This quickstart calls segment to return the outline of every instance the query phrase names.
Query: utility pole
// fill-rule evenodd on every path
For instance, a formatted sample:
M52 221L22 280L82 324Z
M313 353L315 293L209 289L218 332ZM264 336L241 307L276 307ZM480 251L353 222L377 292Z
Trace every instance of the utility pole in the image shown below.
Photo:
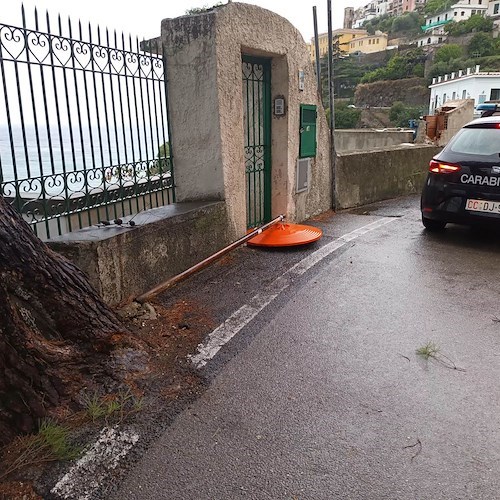
M336 155L334 135L335 127L335 120L334 113L335 109L334 100L334 69L332 23L332 17L331 0L327 0L328 28L328 82L329 90L330 126L330 158L331 166L332 206L333 210L336 210L337 201L336 190Z
M319 40L317 22L317 15L316 6L313 6L313 12L314 30L315 50L316 66L317 86L321 101L323 102L322 96L321 77L321 69L319 55Z

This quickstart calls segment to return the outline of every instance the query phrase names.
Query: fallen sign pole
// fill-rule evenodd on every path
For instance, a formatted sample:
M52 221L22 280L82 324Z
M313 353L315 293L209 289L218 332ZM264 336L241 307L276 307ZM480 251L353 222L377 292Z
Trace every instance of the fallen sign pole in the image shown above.
M285 215L279 215L279 216L260 227L250 232L243 237L234 242L205 259L177 275L172 277L156 286L152 289L137 297L135 301L142 304L150 300L160 293L164 291L171 286L183 280L209 264L213 262L254 237L261 234L264 231L275 224L281 222L285 219Z

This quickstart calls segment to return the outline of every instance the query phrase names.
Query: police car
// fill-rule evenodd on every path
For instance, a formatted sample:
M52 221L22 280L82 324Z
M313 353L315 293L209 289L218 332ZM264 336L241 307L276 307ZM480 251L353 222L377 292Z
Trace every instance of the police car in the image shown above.
M440 153L431 160L428 174L421 198L421 211L423 224L427 230L433 231L442 230L448 222L468 225L481 224L500 224L500 115L500 107L493 109L488 108L485 116L475 120L464 126Z

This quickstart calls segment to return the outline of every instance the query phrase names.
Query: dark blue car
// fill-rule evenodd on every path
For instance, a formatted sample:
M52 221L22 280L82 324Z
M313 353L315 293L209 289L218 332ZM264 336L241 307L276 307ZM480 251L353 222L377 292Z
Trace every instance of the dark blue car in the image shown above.
M500 224L500 116L490 116L472 121L461 129L441 152L430 161L428 174L422 194L421 201L422 222L427 230L443 230L448 222L468 225L481 224Z

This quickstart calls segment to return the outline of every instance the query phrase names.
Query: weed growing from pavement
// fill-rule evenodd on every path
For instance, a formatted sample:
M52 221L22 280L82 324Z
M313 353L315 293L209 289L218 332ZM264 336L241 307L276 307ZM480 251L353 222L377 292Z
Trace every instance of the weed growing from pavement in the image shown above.
M434 343L432 342L428 342L427 344L423 346L416 350L416 353L426 359L428 359L431 357L435 358L437 354L438 354L440 350L438 346Z
M82 398L84 410L67 418L66 426L49 419L41 420L37 433L25 436L20 436L0 451L0 482L13 473L30 466L59 461L73 460L81 456L82 448L73 444L71 440L71 432L83 426L90 420L94 423L102 419L110 419L122 423L129 415L142 411L143 399L136 397L129 390L101 396L96 393L91 396L87 395Z
M435 360L447 368L459 371L465 372L466 370L462 368L457 367L455 363L448 357L440 352L440 348L433 342L429 342L416 350L417 355L421 356L427 360L431 358Z
M51 420L47 419L41 421L37 434L18 437L11 443L2 450L2 455L3 469L0 474L0 480L2 480L14 472L31 465L64 460L70 460L78 458L81 453L81 449L73 444L70 439L70 432L68 428Z
M107 419L111 417L117 417L118 421L122 422L129 414L141 411L143 402L142 398L137 398L128 390L125 392L121 392L117 394L110 394L103 396L99 396L96 392L91 396L83 396L83 402L85 410L88 417L94 422L102 418Z
M58 460L68 460L76 458L80 453L80 449L72 445L69 439L70 433L68 428L49 420L43 420L38 431L38 437L42 445L48 446L52 455Z

